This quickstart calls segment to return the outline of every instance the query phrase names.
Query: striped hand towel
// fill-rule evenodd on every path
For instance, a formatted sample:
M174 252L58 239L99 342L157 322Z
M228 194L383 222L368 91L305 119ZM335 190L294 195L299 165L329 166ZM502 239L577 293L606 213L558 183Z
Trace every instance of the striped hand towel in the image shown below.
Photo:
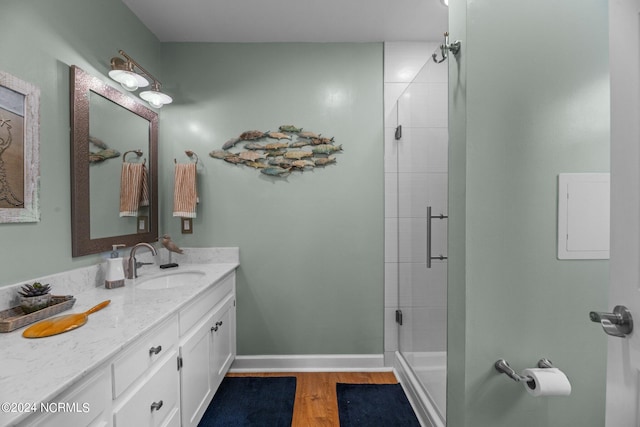
M196 218L196 206L198 199L196 184L196 178L197 174L196 163L188 163L184 164L176 164L174 184L174 206L173 217Z
M140 203L143 183L146 169L142 163L131 163L125 162L122 166L121 177L120 200L120 217L124 217L137 216Z
M145 163L143 163L143 171L141 185L140 206L149 206L150 201L149 192L149 181L148 170Z

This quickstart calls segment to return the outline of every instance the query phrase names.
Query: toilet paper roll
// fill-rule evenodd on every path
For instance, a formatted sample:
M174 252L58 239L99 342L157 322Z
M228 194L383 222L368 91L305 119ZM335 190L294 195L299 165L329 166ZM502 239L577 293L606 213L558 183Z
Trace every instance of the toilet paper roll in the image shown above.
M571 385L565 374L557 368L530 368L524 370L522 373L523 376L529 376L534 379L534 383L525 381L524 386L528 393L534 396L566 396L571 394Z

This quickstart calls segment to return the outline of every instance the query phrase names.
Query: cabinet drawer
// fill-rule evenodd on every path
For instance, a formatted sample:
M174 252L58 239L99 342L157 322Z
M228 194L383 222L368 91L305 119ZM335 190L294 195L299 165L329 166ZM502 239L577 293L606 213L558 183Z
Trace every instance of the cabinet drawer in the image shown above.
M42 410L42 414L19 425L47 427L59 427L99 425L101 420L107 426L110 414L106 413L107 405L110 399L110 380L107 367L101 369L99 373L88 378L61 395L46 403L43 408L39 407L38 411Z
M193 303L182 309L179 314L180 320L179 322L180 336L182 336L193 328L196 324L203 316L211 311L215 305L223 299L226 295L234 290L235 280L235 273L230 273L218 283L200 297Z
M155 328L149 333L142 337L121 355L115 359L112 366L113 374L113 398L115 399L121 395L133 382L144 374L149 369L162 360L165 355L174 351L177 347L178 338L177 333L177 317L173 316Z
M176 369L176 361L177 353L173 351L172 356L165 359L155 371L142 381L141 385L129 396L125 396L123 402L117 405L114 415L114 427L156 427L164 425L177 417L179 398L179 376Z

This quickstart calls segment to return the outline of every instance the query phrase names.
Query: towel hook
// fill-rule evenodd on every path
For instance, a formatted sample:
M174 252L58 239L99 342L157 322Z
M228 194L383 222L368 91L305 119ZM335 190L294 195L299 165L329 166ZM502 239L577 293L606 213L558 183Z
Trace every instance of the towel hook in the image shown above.
M198 158L197 154L191 150L185 150L185 154L189 157L191 158L195 157L195 161L197 165L199 159Z
M185 154L190 158L196 157L195 158L195 163L197 164L199 160L197 155L194 151L190 150L185 150ZM174 157L174 163L178 164L177 163L177 161Z
M123 155L123 163L127 162L126 161L126 156L131 153L135 153L138 157L140 157L144 154L143 153L141 149L136 149L138 150L132 150L126 151Z

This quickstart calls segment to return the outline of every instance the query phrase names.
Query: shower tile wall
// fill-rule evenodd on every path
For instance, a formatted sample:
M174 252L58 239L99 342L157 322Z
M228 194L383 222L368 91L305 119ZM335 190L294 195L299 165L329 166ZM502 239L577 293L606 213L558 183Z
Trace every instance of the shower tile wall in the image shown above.
M433 51L439 46L439 42L395 42L385 44L384 67L385 120L385 359L387 364L392 363L394 351L441 351L446 349L446 261L433 261L431 270L426 269L426 206L431 205L433 215L447 214L447 64L429 64L421 71ZM434 220L432 224L432 255L446 254L446 221ZM395 322L395 309L402 308L404 320L401 335ZM402 139L396 142L394 135L397 124L402 124Z

